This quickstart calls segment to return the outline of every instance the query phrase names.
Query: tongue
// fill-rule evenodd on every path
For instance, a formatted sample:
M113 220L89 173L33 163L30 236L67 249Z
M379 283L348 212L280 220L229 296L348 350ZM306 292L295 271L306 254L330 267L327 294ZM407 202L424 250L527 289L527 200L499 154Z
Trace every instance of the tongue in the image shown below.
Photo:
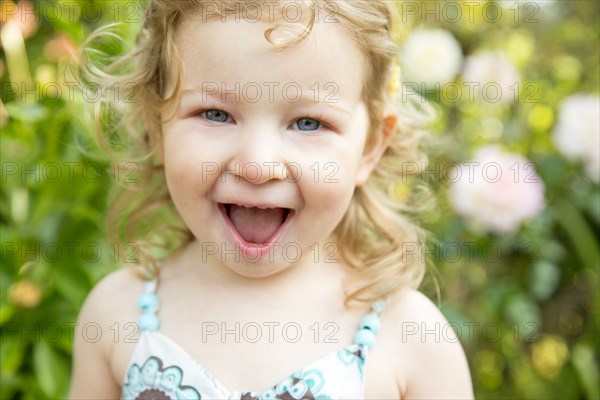
M254 207L247 207L231 205L230 210L229 217L232 222L244 240L249 243L265 243L279 228L282 224L285 218L285 209L281 208L271 209L261 209Z

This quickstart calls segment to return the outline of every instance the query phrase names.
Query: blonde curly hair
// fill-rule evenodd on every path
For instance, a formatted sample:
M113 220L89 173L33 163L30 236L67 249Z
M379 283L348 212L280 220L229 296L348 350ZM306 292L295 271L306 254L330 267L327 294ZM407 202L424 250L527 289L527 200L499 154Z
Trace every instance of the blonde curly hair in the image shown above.
M290 40L278 41L272 35L278 25L265 31L265 39L278 48L290 48L308 37L319 12L337 20L349 32L368 61L362 96L368 109L369 121L368 148L382 135L384 110L392 110L397 119L397 125L390 144L365 184L356 188L349 208L334 232L341 257L369 283L346 295L345 306L351 301L370 302L387 297L401 289L418 287L424 275L425 265L421 251L427 234L413 221L419 211L423 211L427 191L420 185L409 185L410 175L418 174L419 168L403 168L404 162L423 168L426 158L420 150L420 140L426 133L423 127L431 118L430 109L407 101L399 83L397 64L398 49L393 23L397 12L393 2L382 0L306 0L285 0L276 4L301 3L309 17L300 34ZM119 168L135 170L135 182L115 186L109 200L107 229L111 242L134 244L137 251L137 259L145 276L156 276L160 249L165 255L184 246L194 238L177 214L168 192L163 167L156 155L157 145L161 139L161 111L177 102L181 88L181 66L174 40L175 31L183 16L191 11L202 12L209 17L224 16L244 10L251 15L255 10L256 1L238 0L149 0L142 27L137 35L134 48L101 68L93 58L100 54L91 44L96 40L107 37L121 39L106 27L97 30L84 42L80 75L82 81L94 82L101 90L103 99L94 106L95 138ZM171 93L165 93L169 70L178 66L177 80ZM410 195L398 196L394 191L400 185L410 189ZM135 100L114 102L114 98Z

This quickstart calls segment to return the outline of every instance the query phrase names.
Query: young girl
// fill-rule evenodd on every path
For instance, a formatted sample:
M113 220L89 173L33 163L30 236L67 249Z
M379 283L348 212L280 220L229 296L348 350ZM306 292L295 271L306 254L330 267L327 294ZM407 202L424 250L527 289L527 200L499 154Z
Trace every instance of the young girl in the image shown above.
M424 272L420 249L423 234L408 220L416 199L408 195L401 202L388 188L404 180L402 161L417 161L418 117L401 103L395 57L398 50L392 38L393 1L264 1L151 0L133 52L96 77L107 88L129 90L136 102L119 103L129 148L140 168L140 186L116 200L112 208L124 216L125 228L115 219L109 226L134 238L145 279L129 267L110 274L95 287L83 306L76 333L71 397L75 399L335 399L472 398L472 389L464 353L446 320L427 298L415 290ZM184 232L172 253L158 261L149 250L154 239L179 240L172 232ZM173 228L160 205L173 206L183 228ZM109 74L124 65L133 65L133 71L123 76Z

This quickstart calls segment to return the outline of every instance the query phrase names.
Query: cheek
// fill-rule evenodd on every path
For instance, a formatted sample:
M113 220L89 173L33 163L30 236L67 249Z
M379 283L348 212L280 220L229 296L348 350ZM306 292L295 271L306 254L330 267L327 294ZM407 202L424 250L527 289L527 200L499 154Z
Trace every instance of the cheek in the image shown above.
M169 159L165 159L165 177L170 196L179 212L182 213L184 205L191 203L190 194L191 196L191 188L189 184L190 180L190 169L182 163L175 160L169 161ZM188 181L188 185L184 184Z
M311 162L304 166L301 187L306 203L311 205L311 208L317 212L322 212L326 209L328 216L335 218L341 218L349 205L354 192L357 166L357 158L351 150L351 148L346 148L342 146L333 151L330 150L321 157L315 158Z
M192 183L202 180L202 175L209 177L209 166L217 164L213 159L215 153L213 148L203 140L201 135L194 132L193 129L186 129L186 126L177 126L165 135L163 142L165 171L168 178L174 182L185 183L187 182Z
M197 196L203 192L202 188L209 180L210 176L205 169L206 166L202 159L192 151L184 146L171 146L167 143L165 146L165 153L164 162L165 176L170 195L178 207L189 203Z

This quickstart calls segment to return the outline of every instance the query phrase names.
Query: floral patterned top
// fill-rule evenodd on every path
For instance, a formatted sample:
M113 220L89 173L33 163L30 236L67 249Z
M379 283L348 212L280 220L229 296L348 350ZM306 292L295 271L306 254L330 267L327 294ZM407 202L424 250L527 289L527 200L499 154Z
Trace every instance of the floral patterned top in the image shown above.
M123 385L121 398L125 400L218 399L255 400L280 399L324 400L329 399L364 399L364 366L369 347L373 346L375 334L379 328L379 315L385 307L386 301L373 303L373 311L363 318L353 344L333 352L297 371L284 380L261 392L230 390L222 384L175 342L158 330L158 319L155 314L158 310L158 302L155 296L156 281L149 281L139 303L143 313L138 323L142 332L129 363Z

